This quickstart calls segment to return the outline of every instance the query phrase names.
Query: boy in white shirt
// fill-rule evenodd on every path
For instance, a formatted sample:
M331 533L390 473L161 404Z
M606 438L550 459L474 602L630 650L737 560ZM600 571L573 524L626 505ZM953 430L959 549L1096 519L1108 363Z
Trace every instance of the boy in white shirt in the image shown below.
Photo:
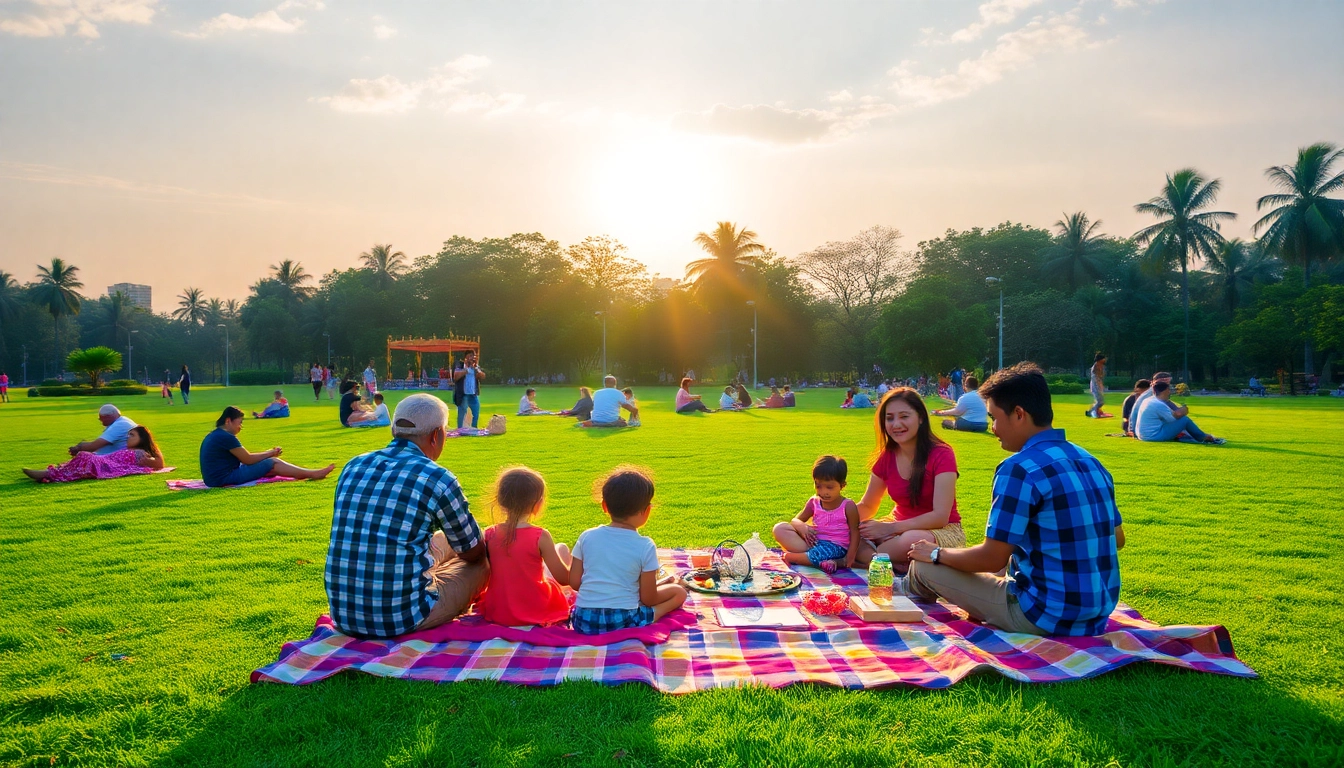
M735 389L731 386L727 386L721 396L719 405L721 410L739 410L740 406L736 398Z
M659 583L656 546L651 539L638 533L651 514L654 483L645 470L633 467L618 467L605 480L602 487L602 508L610 517L610 524L589 529L580 535L573 549L569 583L578 593L571 619L572 628L582 634L599 634L625 628L646 626L681 606L686 598L686 590L668 577Z
M389 410L384 401L383 393L375 393L373 397L375 405L373 411L354 411L349 418L349 426L368 427L374 427L391 426Z

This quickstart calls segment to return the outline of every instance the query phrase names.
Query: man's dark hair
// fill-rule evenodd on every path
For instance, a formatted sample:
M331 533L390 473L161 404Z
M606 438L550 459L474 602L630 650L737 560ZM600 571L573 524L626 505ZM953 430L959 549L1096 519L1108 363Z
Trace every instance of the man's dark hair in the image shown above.
M1053 419L1053 412L1048 384L1041 369L1034 363L1022 362L993 373L978 390L982 398L993 401L996 406L1006 414L1021 406L1037 427L1051 426Z
M832 455L823 455L817 459L813 466L812 475L815 480L827 480L845 484L847 477L847 463L843 458Z
M974 375L967 375L965 379L965 384L968 389L977 389L978 381Z
M1152 385L1152 390L1155 396L1171 389L1170 383L1166 381L1159 381Z
M642 468L626 466L615 469L605 479L601 488L601 496L608 512L613 519L623 520L644 511L651 505L655 490L653 481L648 471Z
M1170 372L1162 371L1158 371L1153 374L1152 379L1155 380L1161 378L1168 378L1166 379L1174 378Z
M355 382L347 380L341 383L339 389L340 394L344 395L356 388Z

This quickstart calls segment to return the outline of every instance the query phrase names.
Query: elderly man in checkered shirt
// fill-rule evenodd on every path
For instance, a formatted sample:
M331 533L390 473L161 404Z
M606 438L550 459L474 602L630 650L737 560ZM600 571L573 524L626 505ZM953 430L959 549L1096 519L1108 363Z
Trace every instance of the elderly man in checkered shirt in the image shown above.
M414 394L400 401L392 419L392 441L386 448L360 455L347 464L338 479L325 581L334 624L343 632L356 636L387 638L444 624L464 612L482 591L489 575L484 540L456 477L435 462L443 451L448 410L444 402L429 394Z
M974 547L943 549L931 541L919 541L910 548L912 563L903 591L929 599L941 598L962 608L972 617L1009 631L1042 635L1083 636L1102 634L1118 601L1120 586L1118 552L1125 540L1111 476L1094 456L1066 440L1063 430L1052 429L1053 415L1048 386L1040 369L1031 363L1022 363L995 373L979 390L995 423L993 430L1004 449L1014 453L996 468L985 540Z

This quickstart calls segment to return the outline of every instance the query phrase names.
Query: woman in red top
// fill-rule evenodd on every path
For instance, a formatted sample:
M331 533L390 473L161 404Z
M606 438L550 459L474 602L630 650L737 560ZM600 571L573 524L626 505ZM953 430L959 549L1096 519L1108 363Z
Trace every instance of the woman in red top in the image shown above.
M931 431L927 408L916 390L908 387L891 389L881 401L876 416L877 449L874 455L868 487L858 506L861 520L860 535L877 546L875 551L888 554L899 570L904 571L909 562L909 549L916 541L929 540L942 547L964 547L966 542L956 503L957 464L953 449ZM895 502L894 519L875 520L884 494ZM862 544L856 561L866 563L874 553L873 547Z
M548 531L529 522L541 514L545 501L545 482L539 473L525 467L515 467L503 471L497 482L495 502L505 521L487 529L484 535L490 566L490 575L486 590L476 602L476 611L489 621L508 626L545 625L567 621L571 604L562 585L568 585L571 555L567 545L554 543Z

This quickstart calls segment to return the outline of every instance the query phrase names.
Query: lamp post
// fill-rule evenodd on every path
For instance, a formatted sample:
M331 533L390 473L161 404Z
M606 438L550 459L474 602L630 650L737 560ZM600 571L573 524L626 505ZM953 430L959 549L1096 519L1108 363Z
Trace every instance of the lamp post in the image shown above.
M326 337L327 353L327 366L329 370L331 366L331 360L332 356L331 345L330 332L324 332L322 336Z
M26 344L21 346L23 351L22 357L23 380L24 386L28 386L28 375L27 371L28 359L28 354L26 350Z
M601 316L603 329L602 338L602 376L608 375L607 364L607 345L606 334L607 311L594 311L595 316Z
M128 333L128 354L127 369L129 377L133 379L134 377L133 358L133 340L134 334L138 334L139 330L130 330Z
M987 286L997 285L999 289L998 340L998 369L1003 369L1003 349L1004 327L1003 302L1003 281L998 277L987 277L986 282Z
M756 301L750 300L745 303L753 309L753 389L759 388L758 361L758 348L759 344L758 331L758 312L756 308Z
M226 337L226 353L224 385L225 387L229 387L229 346L230 348L228 328L224 323L220 323L216 326L224 329Z

